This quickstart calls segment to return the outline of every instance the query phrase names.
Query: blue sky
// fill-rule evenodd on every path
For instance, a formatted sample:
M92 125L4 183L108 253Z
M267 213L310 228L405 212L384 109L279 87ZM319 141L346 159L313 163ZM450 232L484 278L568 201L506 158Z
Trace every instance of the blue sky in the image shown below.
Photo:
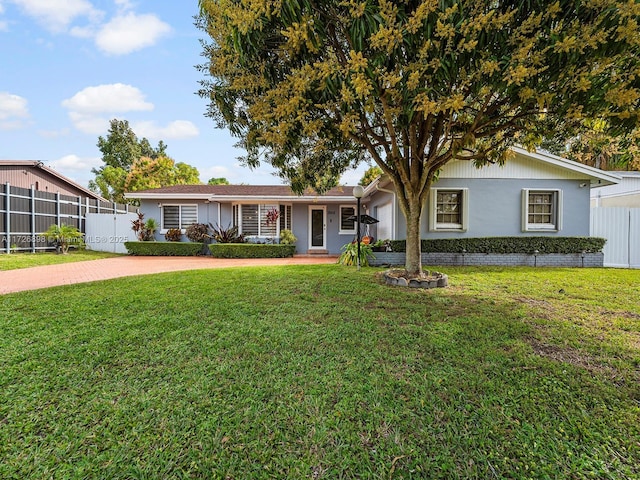
M0 0L0 160L39 160L86 187L92 177L91 168L102 166L97 144L98 136L107 134L110 119L128 120L137 136L148 138L154 146L161 139L168 145L167 153L174 159L197 167L203 183L212 177L225 177L232 183L261 184L278 184L282 182L267 165L255 170L240 166L236 158L243 153L234 147L236 140L225 130L216 129L213 120L204 117L206 102L195 94L201 75L193 66L203 62L199 40L203 34L193 26L193 17L197 12L197 0L188 2L133 0ZM367 165L347 173L341 179L342 184L356 184Z

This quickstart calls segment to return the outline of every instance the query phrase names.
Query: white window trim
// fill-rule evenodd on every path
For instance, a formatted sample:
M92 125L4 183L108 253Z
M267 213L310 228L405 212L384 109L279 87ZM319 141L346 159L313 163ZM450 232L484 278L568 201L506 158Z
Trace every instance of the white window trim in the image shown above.
M354 216L357 208L357 205L349 205L345 204L339 206L339 230L338 235L352 235L356 234L357 228L357 222L354 221L354 227L350 230L342 228L342 208L350 208L354 210Z
M429 196L429 231L434 232L450 231L461 232L465 232L468 230L469 220L469 199L468 188L458 188L454 187L446 188L431 188ZM457 191L461 193L462 197L461 203L462 213L461 218L462 224L446 224L437 222L437 197L438 191Z
M281 203L277 205L280 207L285 207L285 215L286 213L286 208L290 209L290 225L286 226L288 230L293 231L292 227L293 221L293 204L291 203ZM280 224L280 218L278 221L278 236L281 231Z
M164 224L164 207L178 207L178 224L181 225L182 221L182 207L195 207L196 221L197 222L199 218L198 204L162 204L160 208L161 210L161 223L160 234L166 234L170 228L166 228ZM180 231L184 234L187 230L181 227Z
M557 189L531 188L522 190L521 211L521 215L522 223L521 227L523 232L556 232L561 231L563 226L562 221L563 201L562 190ZM555 223L551 224L532 224L528 222L529 195L536 192L545 193L554 193L554 213Z
M232 205L232 212L234 207L238 208L237 209L237 220L238 234L244 235L248 237L255 238L279 238L280 232L280 219L276 223L276 233L275 237L272 235L264 235L260 233L261 225L261 220L260 215L261 209L260 207L264 205L273 206L277 207L279 213L279 207L282 205L288 205L276 203L272 204L256 202L234 202ZM258 214L258 227L259 233L258 235L248 234L243 231L242 222L242 205L256 205ZM293 216L293 210L292 213Z

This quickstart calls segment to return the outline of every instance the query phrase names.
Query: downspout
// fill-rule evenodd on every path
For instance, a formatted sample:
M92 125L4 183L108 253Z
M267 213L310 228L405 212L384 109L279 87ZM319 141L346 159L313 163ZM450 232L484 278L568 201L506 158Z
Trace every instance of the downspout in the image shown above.
M385 189L380 187L378 182L376 185L376 190L386 193L392 194L392 234L393 238L390 240L396 240L397 238L396 224L397 206L397 201L396 192L391 190Z

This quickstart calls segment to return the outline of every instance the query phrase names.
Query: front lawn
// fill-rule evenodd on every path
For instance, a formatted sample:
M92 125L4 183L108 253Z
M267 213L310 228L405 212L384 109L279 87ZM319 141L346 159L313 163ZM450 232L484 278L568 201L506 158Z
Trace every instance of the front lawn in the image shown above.
M604 269L445 268L451 287L424 291L399 289L376 283L374 270L322 265L192 271L123 279L0 296L0 478L121 478L306 479L369 478L373 479L532 478L640 478L640 271Z
M82 261L114 257L123 255L113 253L84 250L72 250L67 254L63 255L52 252L22 253L0 254L0 271L5 270L9 270L39 266Z

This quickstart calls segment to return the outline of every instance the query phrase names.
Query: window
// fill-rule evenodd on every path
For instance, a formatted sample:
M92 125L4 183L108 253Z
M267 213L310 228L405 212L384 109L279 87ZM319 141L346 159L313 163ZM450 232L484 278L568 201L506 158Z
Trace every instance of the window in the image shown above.
M197 210L197 205L164 205L162 208L162 223L161 230L167 230L173 228L179 228L183 230L193 223L197 223L198 219Z
M355 214L356 208L353 206L340 206L340 225L339 234L354 234L356 231L356 227ZM355 217L350 219L349 217Z
M562 229L562 191L558 190L536 190L524 189L522 192L522 231L529 231L542 230L549 231L558 231Z
M432 189L429 198L429 227L430 231L466 231L468 227L468 189Z
M292 228L291 223L292 209L291 205L280 205L279 210L280 208L280 214L279 218L280 226L280 231L286 229L291 230Z
M281 229L287 228L291 229L291 205L257 204L237 204L233 206L233 218L234 226L238 227L239 233L248 236L273 237L278 236Z
M522 192L522 218L523 222L522 231L533 231L537 230L552 231L559 231L561 228L561 202L562 196L560 190L538 190L524 189Z

